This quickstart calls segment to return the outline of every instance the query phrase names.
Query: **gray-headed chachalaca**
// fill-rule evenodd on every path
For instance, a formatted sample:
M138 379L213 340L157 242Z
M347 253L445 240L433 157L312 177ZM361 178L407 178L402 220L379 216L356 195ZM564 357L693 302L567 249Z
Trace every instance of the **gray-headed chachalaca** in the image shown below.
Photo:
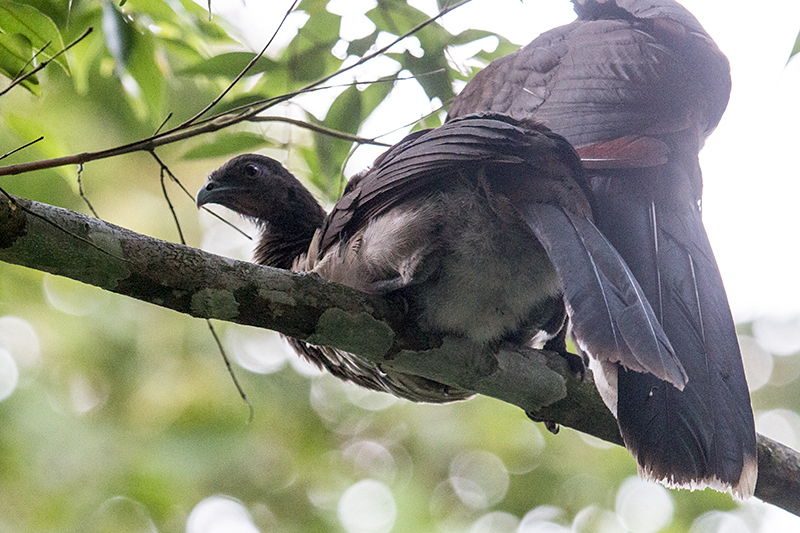
M640 287L623 261L592 222L592 196L577 154L563 138L535 123L497 115L474 115L456 119L436 129L415 132L380 156L371 168L350 180L342 197L327 217L312 195L276 160L254 154L236 157L214 172L197 196L197 205L219 203L255 221L263 231L255 254L257 263L278 267L314 271L321 276L365 292L401 295L409 307L409 317L434 334L456 335L494 350L507 343L522 347L554 337L563 330L568 309L572 335L591 357L655 375L681 389L687 378ZM291 340L296 350L341 379L417 401L445 402L466 398L473 393L380 366L352 354Z
M721 281L700 218L701 177L696 154L725 109L730 82L727 61L693 17L674 1L584 1L576 2L577 22L548 32L517 53L492 63L471 82L451 106L450 122L437 129L414 133L387 151L370 169L351 180L342 198L327 217L312 196L277 161L257 155L238 156L213 173L198 195L197 204L219 203L255 220L263 228L255 259L265 265L308 270L363 291L402 294L413 317L434 333L458 335L496 349L506 341L522 346L563 333L565 312L572 337L589 359L605 401L617 417L624 440L638 460L642 474L670 485L697 487L709 485L743 496L753 494L756 476L755 433L735 332ZM298 351L342 379L418 401L445 402L469 397L471 392L380 367L353 354L292 341ZM542 121L576 145L589 171L587 179L570 144L537 123Z
M689 378L682 392L658 377L602 362L591 365L608 407L616 413L625 443L637 458L642 475L676 486L726 488L741 496L753 495L757 473L756 442L751 405L735 331L723 284L701 220L702 179L697 153L719 121L728 101L731 84L728 61L695 18L678 3L671 0L573 0L578 20L545 33L517 52L492 62L469 82L450 107L449 119L471 113L492 111L523 119L536 119L566 138L576 147L586 167L595 203L594 212L596 225L620 253L641 285Z

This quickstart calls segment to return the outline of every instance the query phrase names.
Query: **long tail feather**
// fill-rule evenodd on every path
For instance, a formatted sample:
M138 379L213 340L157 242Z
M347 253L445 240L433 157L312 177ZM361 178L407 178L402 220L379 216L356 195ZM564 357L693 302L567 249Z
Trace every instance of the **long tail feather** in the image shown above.
M637 458L643 475L673 486L693 488L709 486L722 490L728 489L743 497L753 494L757 468L753 419L734 326L721 278L697 210L662 207L656 202L641 202L625 193L625 176L607 188L599 188L597 198L603 208L599 225L623 256L659 315L679 359L690 378L684 390L678 391L652 376L620 371L618 377L618 421L627 446ZM633 227L642 228L640 232L629 231Z
M682 390L686 384L686 374L636 280L620 256L589 219L577 216L558 206L546 204L530 204L523 209L526 220L544 246L560 277L564 291L564 298L572 323L573 334L581 347L596 359L620 364L631 371L650 373Z

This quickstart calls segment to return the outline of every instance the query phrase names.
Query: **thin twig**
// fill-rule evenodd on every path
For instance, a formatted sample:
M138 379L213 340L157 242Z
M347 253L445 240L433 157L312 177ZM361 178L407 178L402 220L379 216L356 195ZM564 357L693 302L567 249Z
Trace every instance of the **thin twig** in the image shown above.
M74 46L86 37L94 30L90 26L86 31L66 46L60 51L55 54L49 59L41 63L34 69L22 76L16 78L4 89L0 93L0 97L6 93L12 88L39 71L45 67L51 62Z
M160 164L160 181L162 192L173 218L179 235L180 243L186 245L186 241L184 237L180 223L173 205L169 197L165 182L165 175L168 174L175 181L174 177L167 167L158 157L155 152L151 152L152 157Z
M178 128L184 128L189 126L211 109L241 80L248 71L263 55L272 43L288 17L294 10L300 0L294 0L282 19L277 28L261 51L255 56L251 60L230 84L211 102L199 112L189 119L181 124ZM211 14L210 0L209 0L209 17Z
M206 319L207 324L217 345L228 372L240 396L248 407L249 411L248 424L252 422L254 415L254 409L251 403L247 397L236 376L226 352L210 320ZM172 214L180 239L181 245L186 243L179 220L167 192L165 184L165 174L169 176L172 181L177 183L183 188L179 181L169 169L153 151L151 154L160 165L160 180L163 193L166 201Z
M376 57L383 55L391 48L400 42L418 31L434 22L449 12L471 1L472 0L463 0L444 8L436 15L419 24L404 34L396 38L390 43L378 50L369 54L363 56L357 61L351 65L341 69L306 86L307 89L313 88L326 82L332 78L357 67Z
M77 180L79 196L84 200L91 212L96 218L100 218L97 213L93 206L84 192L82 184L82 176L84 168L84 164L80 164L78 167L77 176Z
M232 223L213 211L209 209L205 206L200 208L212 216L216 218L223 223L236 231L249 240L253 241L253 237ZM183 185L179 183L182 189ZM191 198L192 196L190 193L189 195Z
M14 175L36 170L86 162L141 151L152 152L155 148L206 133L213 132L250 119L265 110L301 94L324 89L321 85L332 78L350 70L384 53L394 45L451 11L471 1L463 0L445 8L437 15L418 25L379 50L363 57L355 63L309 84L298 90L276 97L266 99L222 113L195 123L185 128L178 126L166 132L120 146L99 151L82 153L53 159L0 167L0 175Z
M241 110L236 109L205 120L182 131L177 128L143 139L111 148L92 152L87 152L56 158L0 167L0 175L16 175L32 171L53 168L68 165L85 163L140 151L150 152L159 147L203 134L217 131L241 122L248 118ZM261 101L279 103L301 93L297 91L288 95Z
M152 152L155 148L197 136L207 133L212 133L247 120L261 111L290 99L305 92L324 90L329 86L305 88L280 96L267 99L248 105L239 107L208 119L205 119L182 131L177 128L143 139L108 149L97 151L87 152L56 158L0 167L0 175L16 175L32 171L53 168L68 165L85 163L140 151ZM253 110L253 106L259 106L257 110Z
M239 381L235 374L229 359L219 338L210 320L206 319L209 328L219 349L229 373L241 398L246 404L249 410L249 416L247 422L248 425L254 420L254 409Z
M235 374L233 368L221 342L210 320L206 318L206 322L214 338L227 369L240 396L247 405L249 409L248 425L252 420L254 415L254 410L252 405L248 399ZM174 182L181 184L162 160L153 152L151 152L152 157L157 161L160 166L160 181L163 194L171 212L178 232L181 244L186 245L181 225L167 191L165 183L165 174Z
M154 134L154 135L158 135L158 134L163 128L173 115L171 111L164 120L156 130Z
M361 57L358 61L331 74L319 79L292 93L288 93L285 97L275 97L273 102L260 106L258 102L249 105L255 109L247 116L243 117L244 121L266 109L297 95L315 90L321 85L333 78L357 67L375 58L384 54L391 48L403 40L457 8L470 2L472 0L462 0L444 8L436 15L419 24L404 34L396 38L387 45L376 51Z
M376 138L384 137L392 134L396 132L413 126L421 121L427 120L427 119L440 112L444 109L444 104L436 109L416 119L406 123L394 129L376 136Z
M279 116L256 116L247 120L250 122L283 122L297 126L306 129L327 135L330 137L351 141L356 143L388 147L392 145L370 138L366 138L322 126L297 119Z
M162 170L166 172L172 181L177 184L180 189L191 199L194 200L194 196L182 183L170 170L162 160L156 155L154 151L149 152L156 160L159 164ZM246 232L239 228L234 224L204 206L202 209L233 229L238 232L249 240L253 240L252 236L248 235Z
M1 160L11 155L32 145L44 139L44 136L40 136L40 137L23 145L8 152L1 156L0 155L0 160Z
M25 62L25 63L19 70L13 79L20 77L28 66L33 63L37 57L47 49L52 43L52 41L49 41L43 45L36 53L34 53L32 57Z
M381 83L393 83L397 81L413 80L436 73L441 72L441 68L424 74L400 77L396 74L368 81L354 81L343 83L329 84L320 86L314 84L310 84L304 87L282 95L263 100L241 105L231 109L222 114L205 119L196 123L198 125L217 120L231 114L241 113L248 115L241 120L244 121L250 121L256 114L300 95L335 88L348 88L354 86L365 85L369 85ZM351 67L347 67L329 76L328 79L336 76L341 73L345 72ZM253 111L253 107L258 107L258 111ZM0 169L0 175L2 175L2 169Z

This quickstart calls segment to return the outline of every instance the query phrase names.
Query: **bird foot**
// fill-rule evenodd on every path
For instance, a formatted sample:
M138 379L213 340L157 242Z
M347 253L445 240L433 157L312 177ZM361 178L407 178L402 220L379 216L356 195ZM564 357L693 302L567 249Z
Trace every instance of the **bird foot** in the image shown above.
M574 354L570 352L565 351L563 352L559 352L559 355L566 360L570 370L573 374L580 376L581 381L583 381L585 377L586 371L586 366L583 359L580 355Z
M534 422L542 422L547 430L555 435L559 433L560 429L560 425L554 421L548 420L542 420L538 418L531 412L525 411L527 417Z

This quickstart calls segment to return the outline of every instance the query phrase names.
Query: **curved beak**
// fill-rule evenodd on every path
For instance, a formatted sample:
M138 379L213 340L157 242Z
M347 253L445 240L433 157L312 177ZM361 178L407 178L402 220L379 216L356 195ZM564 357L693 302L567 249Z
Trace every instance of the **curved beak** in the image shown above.
M222 183L212 178L197 192L196 199L196 205L199 208L207 204L218 204L229 208L235 210L239 207L242 199L244 189L240 185L234 184Z
M210 203L215 203L215 196L218 196L218 184L211 180L198 190L196 197L196 204L197 208Z
M199 209L207 204L217 204L232 210L245 217L253 217L258 215L259 210L258 199L252 195L252 191L248 188L236 183L229 183L217 181L212 178L197 192L196 199L196 205Z

